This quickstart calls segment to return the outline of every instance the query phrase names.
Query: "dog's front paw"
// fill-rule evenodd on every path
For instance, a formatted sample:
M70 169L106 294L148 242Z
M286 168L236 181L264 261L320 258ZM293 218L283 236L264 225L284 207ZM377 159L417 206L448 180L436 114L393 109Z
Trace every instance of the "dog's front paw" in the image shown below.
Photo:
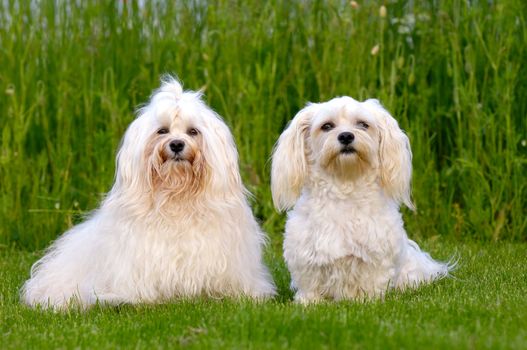
M260 291L256 291L246 295L248 296L248 297L257 302L263 302L271 299L275 297L276 293L274 289L268 289L270 290Z
M294 299L294 302L298 304L305 305L315 304L320 302L324 299L318 294L313 292L297 292Z

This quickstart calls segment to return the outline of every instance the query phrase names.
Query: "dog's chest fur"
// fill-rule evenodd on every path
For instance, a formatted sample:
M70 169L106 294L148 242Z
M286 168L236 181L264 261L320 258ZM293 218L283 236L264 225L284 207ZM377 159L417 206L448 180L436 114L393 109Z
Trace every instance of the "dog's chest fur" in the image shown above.
M341 292L347 295L361 295L367 288L381 289L386 286L389 277L394 275L396 271L390 271L398 258L401 250L400 243L405 235L401 216L396 205L387 201L382 192L359 188L346 194L317 190L305 190L292 211L289 213L284 240L284 256L296 283L314 283L324 290L319 292L339 298L335 293ZM309 275L309 279L302 278Z
M243 230L248 229L246 221L237 226L232 225L236 213L232 210L222 211L223 220L219 221L217 212L210 210L208 212L197 211L191 215L186 212L166 212L162 214L148 216L134 223L125 222L118 228L121 233L112 236L116 239L123 236L122 232L127 232L127 241L119 244L120 250L109 259L121 260L121 268L128 271L125 276L133 275L136 283L143 285L142 292L139 298L145 300L162 299L180 295L198 295L202 293L224 295L233 293L229 288L236 287L237 282L230 278L234 267L229 257L242 255L247 250L248 238Z

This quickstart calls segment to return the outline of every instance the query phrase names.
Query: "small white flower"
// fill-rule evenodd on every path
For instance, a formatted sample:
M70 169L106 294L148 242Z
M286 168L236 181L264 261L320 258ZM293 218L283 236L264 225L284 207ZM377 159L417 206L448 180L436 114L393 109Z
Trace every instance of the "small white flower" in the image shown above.
M15 89L14 85L10 84L6 87L5 94L9 95L11 95L9 96L14 95L15 91Z
M371 52L372 57L373 56L377 55L380 49L380 47L378 43L377 45L376 45L372 48L370 54Z
M387 10L385 6L383 4L379 9L379 15L381 18L385 18L387 15Z
M411 30L408 26L402 25L398 27L398 33L401 34L408 34L412 31Z
M430 21L430 15L427 13L419 13L417 16L417 20L421 22L426 22Z

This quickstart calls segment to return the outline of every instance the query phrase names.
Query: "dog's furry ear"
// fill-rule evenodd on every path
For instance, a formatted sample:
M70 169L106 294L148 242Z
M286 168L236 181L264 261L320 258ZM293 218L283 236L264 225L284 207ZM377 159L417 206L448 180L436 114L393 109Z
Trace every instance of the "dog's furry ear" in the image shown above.
M233 137L229 128L218 114L208 108L203 104L203 109L201 113L208 116L204 122L207 126L201 132L205 141L203 146L205 159L212 171L212 175L210 178L210 185L214 192L219 195L227 193L238 194L243 194L245 190L239 173L238 156L237 148Z
M128 189L132 189L139 193L148 178L148 172L142 171L144 169L143 160L143 145L146 143L147 133L143 132L149 128L146 119L137 117L128 127L120 143L116 159L116 168L115 183L111 191L118 191ZM149 112L145 110L140 111L140 116Z
M282 211L289 209L293 207L300 194L307 175L308 169L306 150L306 139L316 105L310 104L296 114L294 118L282 133L275 147L272 158L271 186L273 201L277 210Z
M376 117L379 122L380 139L379 156L380 162L381 182L384 189L387 194L399 203L403 203L412 210L416 209L411 199L412 154L409 141L405 133L399 127L398 123L380 103L378 100L370 99L364 102L367 107Z

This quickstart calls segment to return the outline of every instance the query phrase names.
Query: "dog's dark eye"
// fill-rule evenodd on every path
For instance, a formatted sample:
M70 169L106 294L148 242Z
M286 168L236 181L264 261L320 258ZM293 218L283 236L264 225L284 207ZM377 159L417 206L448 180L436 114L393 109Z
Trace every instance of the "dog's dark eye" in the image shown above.
M321 126L321 130L325 131L329 131L335 127L335 125L333 123L329 122L327 123L326 123Z
M187 131L188 135L193 136L194 136L198 135L199 131L198 130L194 128L191 128Z
M157 132L157 134L166 134L170 131L166 128L160 128Z
M367 129L369 128L369 126L366 122L362 121L359 121L357 124L360 128Z

